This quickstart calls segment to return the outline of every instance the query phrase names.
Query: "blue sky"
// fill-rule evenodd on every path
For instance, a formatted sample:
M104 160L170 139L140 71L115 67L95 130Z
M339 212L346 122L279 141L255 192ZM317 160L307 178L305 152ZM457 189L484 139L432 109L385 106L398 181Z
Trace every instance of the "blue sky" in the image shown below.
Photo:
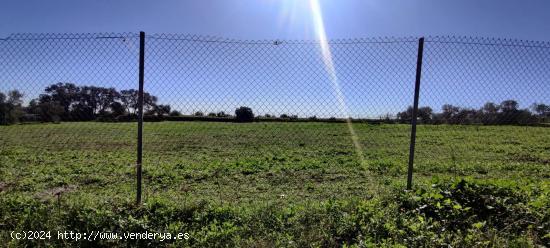
M184 33L219 36L242 39L308 39L314 37L306 0L170 0L154 1L132 0L2 0L0 11L0 36L6 36L11 33L24 32L128 32L145 31L149 33ZM538 40L550 40L550 34L548 30L550 2L545 0L488 0L484 1L472 0L450 1L440 0L321 0L327 33L330 38L387 36L452 35L481 36ZM294 18L291 23L290 6L295 6Z
M332 96L329 79L323 75L322 63L314 60L316 46L284 45L277 51L268 46L249 49L241 46L193 45L184 41L160 41L152 41L148 68L163 64L162 69L145 74L149 84L146 89L182 111L230 111L239 105L253 105L262 112L331 115L337 112L335 100ZM306 40L317 39L308 0L214 0L188 1L164 0L160 1L66 0L3 0L0 6L0 37L6 37L13 33L76 33L117 32L178 33L246 40ZM548 30L550 1L520 1L499 0L489 1L447 1L435 0L413 1L379 0L320 0L326 33L329 39L390 36L411 37L426 35L448 35L507 38L542 41L550 41ZM535 101L544 101L550 98L547 49L490 48L466 48L461 45L446 47L441 44L427 44L427 55L428 62L421 92L421 103L438 109L443 102L475 107L489 100L498 102L510 98L518 99L523 108ZM405 43L398 47L386 46L378 49L375 45L333 45L336 69L352 116L374 116L404 108L412 101L406 94L410 91L408 87L396 88L396 84L409 86L414 79L415 44ZM126 44L109 43L103 55L96 53L88 54L74 46L97 46L105 43L61 43L57 45L34 43L17 48L20 53L40 47L59 50L54 56L73 54L78 58L55 60L43 50L34 55L12 55L18 67L0 76L0 80L7 81L0 89L17 88L29 89L28 96L36 95L43 86L56 81L70 81L79 84L96 84L121 88L134 82L133 70L136 40L131 38ZM200 67L189 56L204 58L219 62ZM168 63L165 47L170 47L180 60ZM113 60L105 64L105 56L122 53L113 69ZM255 61L236 70L231 63L249 63L240 59ZM237 89L251 89L246 85L258 87L257 91L247 90L241 96ZM270 67L265 64L274 58L279 58L279 64ZM224 63L223 58L229 54L237 58L232 62ZM217 88L225 88L220 96L211 92ZM191 45L204 48L180 50ZM322 89L311 89L314 84L322 85ZM83 59L92 56L94 63ZM356 54L364 54L363 62ZM302 78L300 83L295 83L295 78ZM491 57L498 56L497 64ZM515 63L510 70L508 63ZM118 82L107 82L113 78ZM501 77L508 72L509 77ZM445 51L436 52L435 48Z

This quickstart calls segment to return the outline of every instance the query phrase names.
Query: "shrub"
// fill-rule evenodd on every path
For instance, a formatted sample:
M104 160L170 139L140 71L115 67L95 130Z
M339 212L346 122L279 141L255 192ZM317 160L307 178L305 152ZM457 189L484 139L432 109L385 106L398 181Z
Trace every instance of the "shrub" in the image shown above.
M182 116L182 113L176 110L174 110L170 112L169 116Z
M254 119L254 115L252 109L248 107L241 106L235 110L236 120L239 122L252 122Z
M135 114L124 114L126 115L117 116L114 121L123 122L137 121L137 115Z

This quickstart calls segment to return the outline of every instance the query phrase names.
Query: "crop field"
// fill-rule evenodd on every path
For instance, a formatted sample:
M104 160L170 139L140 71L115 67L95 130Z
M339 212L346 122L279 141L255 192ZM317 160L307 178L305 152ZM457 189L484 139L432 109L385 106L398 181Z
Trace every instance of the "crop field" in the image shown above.
M389 246L533 246L550 244L550 128L521 126L433 125L418 126L413 191L405 191L410 132L409 125L353 123L359 146L354 146L346 123L296 122L215 123L209 122L148 122L144 124L144 205L135 206L136 123L69 122L58 124L36 124L0 126L0 242L8 246L23 245L127 246L115 240L75 241L54 239L19 242L9 238L9 230L51 230L55 237L60 230L120 232L188 232L189 240L150 240L130 241L135 245L256 247L275 246L286 247L360 245Z

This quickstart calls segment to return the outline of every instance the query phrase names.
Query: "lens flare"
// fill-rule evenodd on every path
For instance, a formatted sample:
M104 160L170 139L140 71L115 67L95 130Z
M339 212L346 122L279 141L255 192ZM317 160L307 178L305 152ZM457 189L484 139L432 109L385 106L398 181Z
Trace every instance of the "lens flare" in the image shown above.
M329 42L327 38L320 3L319 5L319 0L309 0L313 20L314 30L319 41L322 58L325 68L330 80L336 97L338 102L338 106L339 110L344 117L354 146L358 157L361 164L364 164L363 150L352 124L345 98L341 88L334 64Z

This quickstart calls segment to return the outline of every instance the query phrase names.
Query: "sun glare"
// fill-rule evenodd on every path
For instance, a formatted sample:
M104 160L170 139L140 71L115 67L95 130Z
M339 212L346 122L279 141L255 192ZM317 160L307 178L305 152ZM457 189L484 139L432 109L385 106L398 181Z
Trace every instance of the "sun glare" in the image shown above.
M334 64L330 46L325 30L324 21L320 4L318 0L309 0L310 8L313 20L314 29L318 40L325 69L330 79L335 96L337 98L339 110L346 120L347 126L358 157L363 165L363 158L362 147L359 142L358 137L353 127L344 95L341 88Z

